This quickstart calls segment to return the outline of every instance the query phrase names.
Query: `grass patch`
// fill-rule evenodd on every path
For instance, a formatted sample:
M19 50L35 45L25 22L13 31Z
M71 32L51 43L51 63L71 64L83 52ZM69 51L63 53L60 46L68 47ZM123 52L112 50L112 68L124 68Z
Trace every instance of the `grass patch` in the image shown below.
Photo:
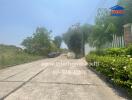
M25 52L20 48L13 46L4 45L0 45L0 69L16 65L29 62L36 60L38 60L44 58L44 57L36 55L29 54Z

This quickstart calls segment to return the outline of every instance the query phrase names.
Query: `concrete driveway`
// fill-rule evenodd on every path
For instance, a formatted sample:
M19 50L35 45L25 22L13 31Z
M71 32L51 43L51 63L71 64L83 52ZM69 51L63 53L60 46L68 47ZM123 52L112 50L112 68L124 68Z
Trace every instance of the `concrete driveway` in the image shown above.
M60 56L60 57L42 60L16 66L1 70L0 71L0 96L1 100L52 100L125 100L125 98L121 97L111 88L106 85L98 76L88 69L86 67L87 64L84 59L80 59L76 60L72 59L67 59L63 56Z

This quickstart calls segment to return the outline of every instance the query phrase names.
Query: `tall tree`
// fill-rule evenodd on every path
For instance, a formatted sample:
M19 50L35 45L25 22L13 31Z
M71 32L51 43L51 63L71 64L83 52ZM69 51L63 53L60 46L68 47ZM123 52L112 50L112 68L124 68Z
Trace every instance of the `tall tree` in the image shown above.
M67 44L68 48L72 51L77 55L83 53L81 52L82 50L82 32L80 26L81 25L76 24L71 27L69 29L64 35L63 33L63 39L66 44Z
M77 32L76 32L72 34L69 41L70 45L69 43L69 49L73 51L76 55L76 59L77 57L77 55L81 53L82 44L81 41L82 41L81 34L80 34Z
M77 53L80 54L84 55L84 49L85 43L89 41L88 38L92 32L93 26L89 24L85 24L81 25L80 24L76 24L74 25L68 29L68 31L64 34L63 35L63 39L64 41L67 45L69 49L73 51L77 54ZM72 48L71 46L72 44Z
M112 34L116 32L116 28L114 24L110 22L113 20L111 16L110 17L110 12L106 9L99 9L97 15L95 19L95 24L92 28L91 26L92 32L89 37L88 40L88 41L90 45L98 48L99 49L104 46L107 42L111 42L113 38L112 39Z
M54 42L58 49L59 48L60 48L62 41L62 40L61 36L57 36L54 38Z
M51 43L50 32L45 28L37 28L35 33L32 35L34 36L28 37L25 39L24 40L22 43L22 44L30 54L31 53L42 55L46 55L49 51L50 53Z

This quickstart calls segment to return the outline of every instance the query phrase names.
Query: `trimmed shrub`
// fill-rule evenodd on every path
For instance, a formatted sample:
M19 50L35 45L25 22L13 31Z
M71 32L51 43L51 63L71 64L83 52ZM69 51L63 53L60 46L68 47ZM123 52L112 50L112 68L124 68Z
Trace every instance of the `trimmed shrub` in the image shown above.
M129 55L131 55L132 57L132 45L129 45L126 50L126 54Z
M96 67L93 63L91 67L92 67L98 71L99 72L108 77L111 81L117 85L118 85L127 89L132 96L132 58L125 57L115 56L117 57L107 56L109 55L105 56L100 56L93 54L90 55L86 56L86 60L89 64L90 63L98 62L100 64L97 66Z
M105 51L107 55L117 56L126 55L126 49L124 48L108 48L110 49L106 49Z
M90 54L102 55L106 55L105 51L106 52L105 50L94 50L96 51L91 51Z

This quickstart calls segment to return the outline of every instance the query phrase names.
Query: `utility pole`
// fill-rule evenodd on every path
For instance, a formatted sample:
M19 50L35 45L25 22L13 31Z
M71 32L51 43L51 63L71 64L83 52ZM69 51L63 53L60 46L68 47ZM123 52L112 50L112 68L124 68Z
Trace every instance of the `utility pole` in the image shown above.
M85 54L85 41L84 37L85 33L83 31L82 33L82 54L84 58Z

